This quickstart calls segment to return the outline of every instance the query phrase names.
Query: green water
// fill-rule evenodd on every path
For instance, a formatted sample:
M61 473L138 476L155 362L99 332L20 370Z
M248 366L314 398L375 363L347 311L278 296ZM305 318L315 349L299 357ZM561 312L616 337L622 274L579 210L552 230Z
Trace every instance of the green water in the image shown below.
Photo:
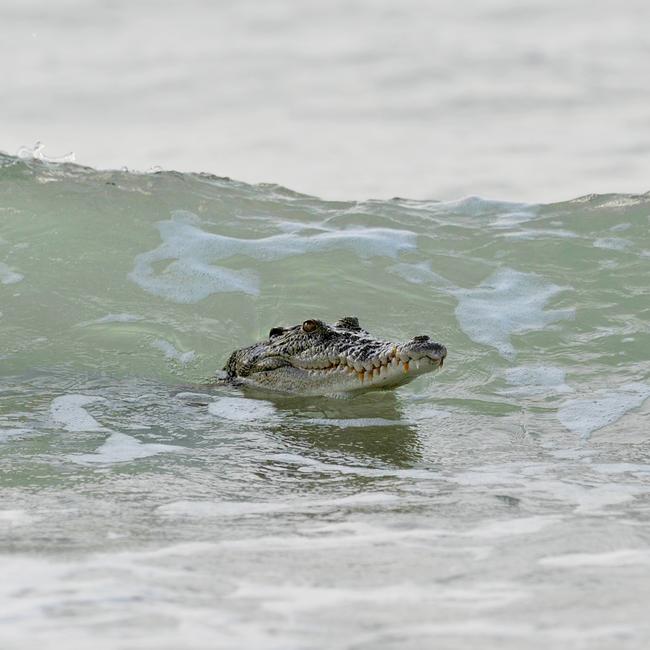
M645 612L650 594L650 449L648 441L649 354L650 196L591 196L552 205L519 204L470 198L455 202L407 201L326 202L276 186L252 186L206 175L112 172L0 157L0 546L4 580L0 588L2 648L24 648L27 641L51 648L198 648L231 647L326 648L513 647L644 648L650 636ZM271 326L355 314L370 333L397 341L428 333L450 350L444 369L397 390L342 400L265 396L255 400L234 390L208 389L201 384L220 368L231 351L265 336Z

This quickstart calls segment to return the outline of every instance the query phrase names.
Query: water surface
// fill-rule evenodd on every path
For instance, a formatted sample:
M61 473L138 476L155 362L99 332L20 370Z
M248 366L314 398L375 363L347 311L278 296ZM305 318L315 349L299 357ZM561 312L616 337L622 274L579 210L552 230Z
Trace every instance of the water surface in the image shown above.
M0 563L0 636L3 648L180 648L468 648L645 648L650 638L646 612L650 591L650 503L648 278L650 274L649 195L593 195L556 204L505 203L472 198L449 202L407 200L327 202L273 185L251 185L202 174L105 172L1 156L0 161ZM445 369L392 392L377 392L349 400L279 397L252 398L232 389L207 389L200 383L221 367L230 351L266 335L271 326L354 314L375 335L401 341L426 332L450 349Z

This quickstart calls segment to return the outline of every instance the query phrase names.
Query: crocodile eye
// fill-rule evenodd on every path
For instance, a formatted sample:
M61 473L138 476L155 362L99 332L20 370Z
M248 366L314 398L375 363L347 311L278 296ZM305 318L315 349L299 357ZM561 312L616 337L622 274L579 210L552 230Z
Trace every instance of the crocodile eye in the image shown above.
M310 319L311 320L306 320L302 325L303 332L310 333L316 330L318 326L318 322L314 320Z
M269 334L269 338L272 338L276 336L283 334L284 330L282 327L275 327L270 330Z

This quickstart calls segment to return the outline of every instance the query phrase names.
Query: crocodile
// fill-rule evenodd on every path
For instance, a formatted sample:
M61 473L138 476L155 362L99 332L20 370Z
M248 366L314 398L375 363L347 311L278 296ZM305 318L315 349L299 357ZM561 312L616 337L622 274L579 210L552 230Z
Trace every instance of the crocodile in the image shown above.
M447 353L446 348L425 335L417 336L405 343L401 344L375 338L360 326L357 317L346 316L332 324L316 319L305 320L301 325L271 328L267 339L233 352L224 367L225 381L233 385L277 392L309 396L324 395L345 395L371 389L391 388L408 382L418 376L442 366Z

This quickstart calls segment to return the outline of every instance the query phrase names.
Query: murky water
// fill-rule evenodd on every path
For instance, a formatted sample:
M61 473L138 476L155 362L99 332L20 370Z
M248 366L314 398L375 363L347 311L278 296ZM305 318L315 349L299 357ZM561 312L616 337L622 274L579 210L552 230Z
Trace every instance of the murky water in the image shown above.
M1 157L0 162L0 550L0 636L3 648L204 648L468 648L645 648L650 638L646 612L650 596L650 500L648 279L650 275L649 196L591 196L548 206L469 199L455 202L413 201L326 202L275 186L255 186L204 175L117 173ZM315 317L329 320L356 314L369 332L398 341L427 332L450 349L445 369L392 392L376 392L348 400L270 396L255 400L234 390L208 389L200 384L222 366L230 350L263 337L271 327Z

